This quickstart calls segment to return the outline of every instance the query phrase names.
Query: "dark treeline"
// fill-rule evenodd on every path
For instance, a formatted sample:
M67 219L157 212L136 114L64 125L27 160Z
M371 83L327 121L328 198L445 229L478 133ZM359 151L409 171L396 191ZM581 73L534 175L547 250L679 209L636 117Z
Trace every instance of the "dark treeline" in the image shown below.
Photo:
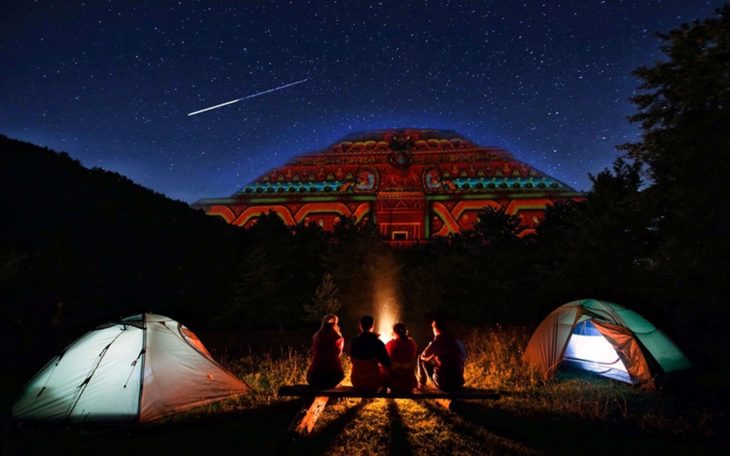
M234 228L190 209L186 204L174 201L136 185L121 175L97 169L88 170L67 156L3 137L0 141L0 210L3 214L0 226L0 289L2 293L2 333L19 349L47 343L47 339L81 331L91 324L115 315L123 315L148 309L160 312L181 313L191 318L201 317L211 312L219 312L229 293L229 275L239 260L229 252L241 250L241 234Z
M526 234L518 219L494 209L484 210L474 230L413 248L393 250L383 243L372 225L343 220L330 234L313 225L288 227L274 214L263 216L255 227L244 231L139 186L117 173L85 168L68 156L0 136L0 293L4 347L15 347L12 362L43 356L101 320L147 310L167 314L196 328L280 330L301 327L314 315L336 309L347 319L372 310L375 284L388 284L410 322L441 314L467 324L510 323L536 325L550 310L567 301L588 297L611 300L633 308L668 333L698 363L725 364L728 358L730 263L730 202L726 181L730 173L730 8L726 7L713 19L685 26L661 37L667 60L635 72L644 83L634 101L639 111L631 120L640 124L644 135L638 143L621 146L624 153L611 168L592 177L593 185L584 202L552 205L536 233Z

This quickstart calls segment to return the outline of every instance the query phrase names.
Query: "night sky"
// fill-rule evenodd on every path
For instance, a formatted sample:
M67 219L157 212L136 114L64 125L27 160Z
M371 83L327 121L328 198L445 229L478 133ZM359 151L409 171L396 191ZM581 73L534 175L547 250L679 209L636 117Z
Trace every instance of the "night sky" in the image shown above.
M519 158L578 189L590 189L589 174L609 166L617 154L614 146L637 138L637 128L625 119L635 110L628 100L639 84L630 71L661 57L655 32L667 32L682 23L710 16L723 1L568 1L489 2L461 1L406 2L326 1L173 2L3 2L0 17L0 133L69 153L87 166L117 171L145 186L184 201L230 195L262 173L296 155L321 149L353 131L395 127L451 128L482 145L503 146ZM188 118L186 113L307 78L307 82Z

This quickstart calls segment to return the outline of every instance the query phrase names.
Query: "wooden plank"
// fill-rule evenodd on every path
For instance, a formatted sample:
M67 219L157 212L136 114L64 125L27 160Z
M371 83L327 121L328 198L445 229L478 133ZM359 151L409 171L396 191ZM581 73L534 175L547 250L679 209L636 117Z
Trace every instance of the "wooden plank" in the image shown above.
M313 402L307 407L302 408L289 427L290 432L292 430L298 434L305 436L310 434L329 400L329 396L319 396L314 398Z
M451 410L451 406L452 400L448 399L439 398L434 401L447 410Z
M419 389L408 392L382 392L363 390L352 387L344 386L331 389L319 389L313 388L308 385L290 385L281 387L278 392L278 396L317 397L338 397L371 398L410 399L416 400L423 399L442 399L446 400L463 399L498 399L500 394L497 390L462 389L457 391L447 392L435 389L427 389L423 390Z

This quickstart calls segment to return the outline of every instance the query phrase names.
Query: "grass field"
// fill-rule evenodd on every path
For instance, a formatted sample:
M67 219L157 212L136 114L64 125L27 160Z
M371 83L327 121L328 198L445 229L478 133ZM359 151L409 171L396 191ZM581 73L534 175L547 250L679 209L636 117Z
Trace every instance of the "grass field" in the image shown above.
M619 453L726 454L730 447L728 419L724 403L727 398L727 384L722 378L714 383L711 378L693 373L653 391L577 373L561 372L557 378L546 383L523 365L519 357L529 335L525 329L498 327L471 331L463 337L469 352L466 373L468 386L498 389L503 392L501 399L455 403L451 412L430 401L343 399L327 406L310 438L295 437L285 432L291 420L303 404L301 400L276 397L276 390L283 384L303 383L308 360L305 344L262 350L248 350L242 344L237 351L219 349L208 343L222 363L245 380L254 390L254 394L208 406L147 426L124 428L27 427L9 423L3 429L3 454L318 454L351 455L390 454L545 454L588 452L594 454Z

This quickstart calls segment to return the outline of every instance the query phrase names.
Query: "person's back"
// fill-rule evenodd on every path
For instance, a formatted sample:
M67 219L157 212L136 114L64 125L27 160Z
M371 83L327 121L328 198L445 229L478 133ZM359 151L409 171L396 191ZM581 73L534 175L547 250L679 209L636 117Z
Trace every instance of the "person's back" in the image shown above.
M339 358L342 353L344 346L344 340L339 331L337 324L337 317L333 315L327 315L320 330L313 336L312 353L312 362L309 367L307 374L307 381L312 386L320 388L331 388L337 386L344 378L344 373Z
M407 336L407 331L403 323L397 323L394 327L395 338L389 341L386 345L386 349L390 357L392 362L389 374L388 385L392 390L401 391L409 391L417 386L417 380L415 375L415 371L417 355L417 347L415 341Z
M463 344L455 337L444 332L445 326L443 321L434 320L432 325L434 332L434 339L426 348L420 356L419 369L419 383L424 386L427 378L431 378L436 387L443 390L455 390L461 388L464 383L464 366L466 354Z
M372 331L373 323L372 317L366 316L361 319L361 333L351 341L350 353L352 365L351 378L352 385L357 388L371 390L377 390L385 385L385 372L383 368L391 366L391 361L383 343Z
M435 337L430 347L430 351L434 356L435 365L434 370L434 380L440 389L448 390L460 388L464 383L464 372L465 354L463 346L457 338L448 334L441 334Z

